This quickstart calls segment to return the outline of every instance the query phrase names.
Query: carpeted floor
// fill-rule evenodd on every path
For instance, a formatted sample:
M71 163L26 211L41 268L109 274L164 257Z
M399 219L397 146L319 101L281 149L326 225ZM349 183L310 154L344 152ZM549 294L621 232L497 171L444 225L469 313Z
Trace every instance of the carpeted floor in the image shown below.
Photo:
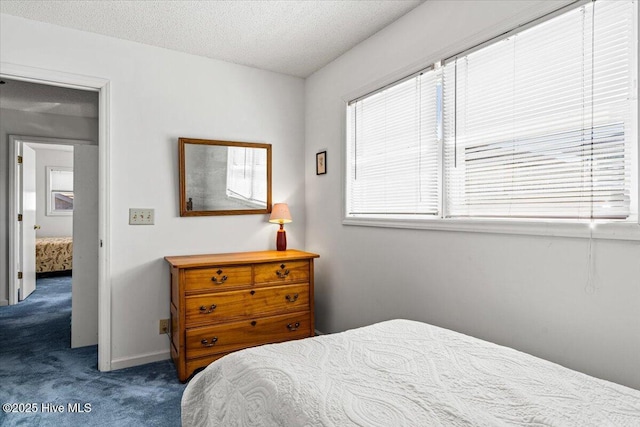
M121 370L101 373L97 369L97 345L70 350L71 293L71 277L54 277L37 280L37 289L29 298L17 305L0 307L0 404L4 404L0 416L0 426L180 426L180 400L185 386L178 381L174 367L169 360ZM30 409L33 413L5 413L6 404L27 404L8 408L25 411Z

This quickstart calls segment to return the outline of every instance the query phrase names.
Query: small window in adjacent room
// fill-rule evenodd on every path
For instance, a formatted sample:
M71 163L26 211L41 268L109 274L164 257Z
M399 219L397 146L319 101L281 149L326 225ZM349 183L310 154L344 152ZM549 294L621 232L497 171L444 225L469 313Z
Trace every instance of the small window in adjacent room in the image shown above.
M54 216L72 215L73 211L74 194L73 187L73 169L68 167L62 167L46 166L47 188L47 216Z
M570 7L450 57L444 57L432 67L350 101L347 106L345 224L402 226L403 222L419 228L450 228L463 225L469 230L481 222L485 224L531 224L535 221L566 225L598 222L638 224L638 43L637 0L597 1Z

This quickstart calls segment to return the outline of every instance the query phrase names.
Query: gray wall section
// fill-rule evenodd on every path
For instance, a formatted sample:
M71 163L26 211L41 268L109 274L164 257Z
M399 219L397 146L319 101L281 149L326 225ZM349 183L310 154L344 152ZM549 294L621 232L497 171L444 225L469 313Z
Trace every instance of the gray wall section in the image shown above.
M74 190L75 194L73 224L73 259L71 344L72 348L98 344L98 213L99 199L97 190L98 186L98 147L94 146L80 145L74 148L74 162L75 166L74 183Z
M94 141L97 146L98 138L98 119L25 112L0 108L0 207L0 261L0 301L8 300L8 294L9 218L8 206L9 188L9 135L17 135L71 139L80 139Z

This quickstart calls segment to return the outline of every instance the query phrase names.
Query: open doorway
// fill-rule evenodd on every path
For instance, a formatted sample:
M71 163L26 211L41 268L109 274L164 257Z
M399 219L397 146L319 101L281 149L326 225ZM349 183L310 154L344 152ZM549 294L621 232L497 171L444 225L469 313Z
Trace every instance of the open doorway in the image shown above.
M99 93L98 132L99 169L98 174L99 221L98 292L98 370L103 371L111 371L111 294L110 245L110 148L110 81L99 77L82 75L12 63L0 62L0 87L4 79L38 83L55 87L66 87ZM7 244L0 248L0 274L5 280L4 286L8 288L8 240ZM0 210L0 228L3 224L5 236L11 234L8 225L10 208L4 210ZM0 158L3 158L5 165L9 164L7 144L0 144ZM0 306L8 304L8 289L2 294L2 286L0 282ZM0 185L0 200L6 200L8 187ZM7 142L7 131L2 129L2 123L0 123L0 140ZM18 134L34 134L28 129ZM6 179L6 175L0 174L0 179Z
M8 201L10 230L8 303L14 304L27 298L30 293L37 290L37 279L30 284L30 279L35 279L35 273L74 273L69 277L71 309L71 347L95 345L98 341L98 93L2 78L0 97L3 117L1 134L8 139L10 167ZM36 238L49 239L48 248L53 250L37 259ZM51 239L59 242L65 239L71 241L52 248ZM25 170L35 177L23 181ZM35 136L24 136L27 132ZM84 139L70 139L78 136Z
M74 200L73 171L73 145L58 145L52 140L39 143L23 142L25 137L9 137L16 146L20 161L16 170L16 181L14 199L18 211L17 240L14 244L18 273L15 290L12 286L11 293L17 293L9 302L22 301L30 296L37 288L38 278L56 275L71 276L73 264L73 204Z
M18 220L15 227L13 247L15 264L18 274L10 289L12 302L22 301L35 291L40 280L53 275L68 275L67 280L62 279L58 281L69 285L71 312L71 344L73 348L97 344L98 339L98 148L91 141L15 136L9 136L21 161L16 167L13 199L11 206L15 207Z

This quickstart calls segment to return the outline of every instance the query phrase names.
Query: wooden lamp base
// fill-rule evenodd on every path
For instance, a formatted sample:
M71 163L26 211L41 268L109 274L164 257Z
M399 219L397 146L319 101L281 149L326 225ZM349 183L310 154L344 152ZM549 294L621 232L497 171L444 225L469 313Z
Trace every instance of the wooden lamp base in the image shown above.
M286 233L283 227L283 224L280 224L280 228L277 233L276 246L277 250L280 251L286 251L287 244L286 239Z

